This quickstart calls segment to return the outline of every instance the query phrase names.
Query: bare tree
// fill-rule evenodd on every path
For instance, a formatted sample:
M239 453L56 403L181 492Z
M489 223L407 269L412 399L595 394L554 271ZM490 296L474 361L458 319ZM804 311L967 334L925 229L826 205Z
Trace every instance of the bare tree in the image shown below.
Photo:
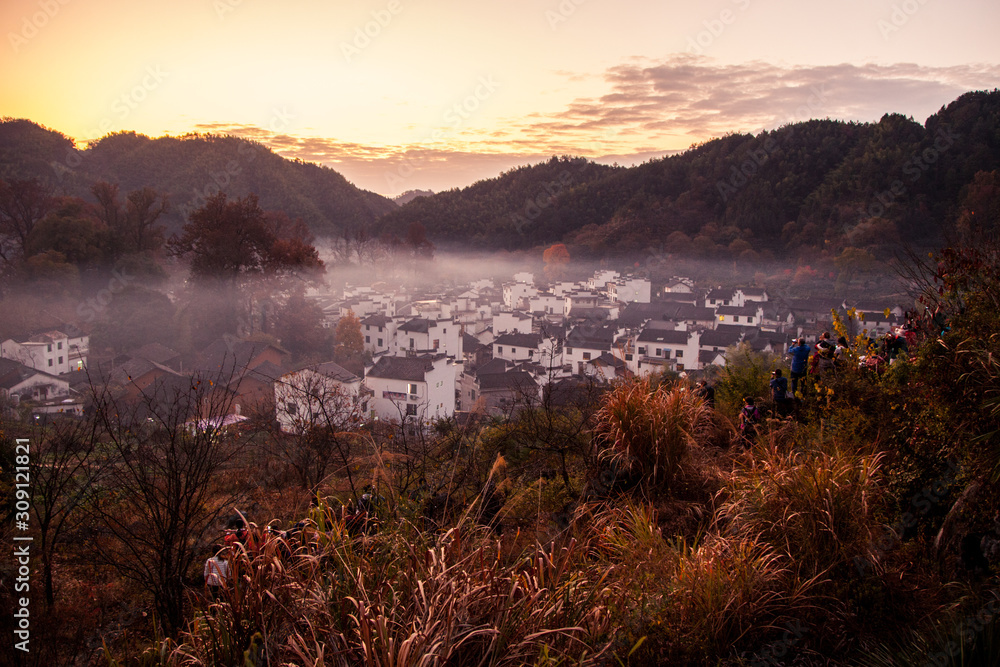
M55 601L53 581L53 563L55 551L65 535L80 523L84 514L81 510L82 503L93 484L97 482L101 467L95 452L97 441L94 422L68 419L56 423L33 440L38 443L35 447L35 454L30 460L30 472L32 484L32 507L39 535L39 550L42 562L42 572L46 604L51 609Z
M368 398L362 389L351 391L327 373L347 372L334 364L318 364L288 376L276 384L275 397L278 420L285 432L271 439L272 451L294 470L302 487L314 491L331 474L344 473L348 479L353 495L357 493L351 463L358 437L356 432L365 420Z
M96 395L96 417L103 430L102 445L110 457L99 484L93 486L90 505L94 520L111 548L99 551L102 558L122 576L134 582L153 597L155 610L170 628L179 628L183 622L186 581L200 550L207 546L213 528L222 516L247 493L235 475L225 475L249 445L249 435L226 426L225 418L231 414L231 393L212 391L210 378L185 378L184 385L153 385L139 393L139 400L129 404L115 398L107 388Z

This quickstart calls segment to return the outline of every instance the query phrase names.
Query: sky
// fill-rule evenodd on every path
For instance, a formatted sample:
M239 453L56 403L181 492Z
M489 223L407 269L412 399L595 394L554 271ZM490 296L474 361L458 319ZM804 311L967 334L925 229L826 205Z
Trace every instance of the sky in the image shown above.
M816 117L875 122L886 112L902 113L921 122L964 92L1000 86L1000 4L993 0L704 0L464 0L4 0L0 6L0 116L27 118L85 143L114 131L134 131L151 136L215 133L251 137L284 156L329 165L359 187L389 196L416 189L440 191L469 184L554 155L581 155L605 163L634 164L733 132L757 132Z

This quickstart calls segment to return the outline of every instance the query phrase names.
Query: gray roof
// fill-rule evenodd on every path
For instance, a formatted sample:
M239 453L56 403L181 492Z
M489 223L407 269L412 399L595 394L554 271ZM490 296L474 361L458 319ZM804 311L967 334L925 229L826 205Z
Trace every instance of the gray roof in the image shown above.
M433 359L426 357L400 357L384 356L368 371L367 376L372 377L413 381L424 381L426 373L433 369Z
M492 342L496 345L506 345L516 347L537 348L541 341L541 336L537 334L509 333L501 335Z
M647 328L641 332L637 339L638 342L651 343L661 343L667 345L683 345L687 344L689 337L689 332L672 330L652 329Z

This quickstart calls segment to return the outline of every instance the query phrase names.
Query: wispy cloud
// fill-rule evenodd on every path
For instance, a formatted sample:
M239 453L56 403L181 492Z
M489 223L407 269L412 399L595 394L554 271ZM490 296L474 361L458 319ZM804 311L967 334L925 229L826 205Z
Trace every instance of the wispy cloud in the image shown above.
M573 154L626 164L669 153L707 139L733 132L757 131L814 118L872 121L891 111L912 115L919 122L967 90L994 87L1000 79L1000 65L923 66L918 64L789 66L758 62L725 65L703 57L678 55L662 60L634 59L607 70L603 76L604 94L571 100L561 111L505 119L501 127L465 127L449 136L448 141L425 145L368 145L336 139L275 134L257 126L215 124L198 126L199 130L245 136L262 142L284 156L328 164L361 187L388 194L414 188L442 189L469 184L519 164L540 161L552 155ZM568 81L579 76L569 72L558 73Z

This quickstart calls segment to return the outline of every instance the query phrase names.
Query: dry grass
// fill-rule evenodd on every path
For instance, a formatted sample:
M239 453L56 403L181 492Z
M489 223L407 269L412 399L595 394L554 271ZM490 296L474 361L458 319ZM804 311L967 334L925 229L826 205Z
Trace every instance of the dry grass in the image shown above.
M663 385L654 388L647 378L622 384L608 394L597 416L595 435L598 441L606 447L605 455L620 467L640 474L653 487L670 485L689 455L689 448L699 443L709 428L709 412L703 400L679 386L670 387Z

